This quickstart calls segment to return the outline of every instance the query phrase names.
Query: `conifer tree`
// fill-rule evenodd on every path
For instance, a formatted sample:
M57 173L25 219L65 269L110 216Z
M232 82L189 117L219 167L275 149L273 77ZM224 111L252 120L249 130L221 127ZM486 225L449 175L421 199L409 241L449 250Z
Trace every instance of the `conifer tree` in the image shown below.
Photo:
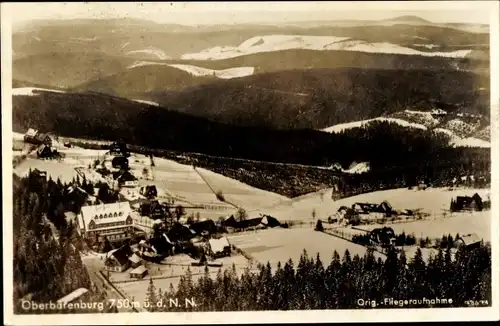
M157 305L158 300L155 287L152 278L150 278L149 283L147 290L146 299L147 303L146 304L147 310L151 312L154 312L158 310Z

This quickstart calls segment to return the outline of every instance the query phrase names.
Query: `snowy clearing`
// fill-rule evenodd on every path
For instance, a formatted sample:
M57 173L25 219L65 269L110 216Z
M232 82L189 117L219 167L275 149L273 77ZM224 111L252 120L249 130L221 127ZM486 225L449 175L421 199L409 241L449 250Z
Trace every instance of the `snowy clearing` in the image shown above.
M221 191L225 200L240 207L243 207L248 210L258 207L270 206L289 201L290 199L272 192L267 191L252 187L239 181L227 177L202 168L196 168L196 170L200 175L215 192Z
M24 87L20 88L13 88L12 91L12 95L32 96L38 96L40 91L45 92L64 93L63 91L56 90L52 89L48 89L31 87Z
M161 106L157 103L152 101L143 100L139 99L135 99L131 100L139 103L147 104L155 106Z
M154 65L160 65L167 66L181 70L185 71L193 76L213 76L222 79L227 79L238 78L253 75L256 68L252 67L237 67L220 70L209 69L192 65L178 64L170 64L147 61L138 61L131 65L126 68L131 69L143 66Z
M352 257L357 254L362 257L366 252L366 248L362 246L350 242L324 233L315 231L311 228L299 228L285 229L279 228L240 233L236 233L228 235L228 239L230 243L235 245L253 258L259 262L264 263L270 262L274 269L279 261L282 266L291 258L296 266L305 248L309 257L315 257L319 253L321 261L327 265L331 262L335 249L341 258L348 249ZM384 256L376 252L375 257L384 259Z
M474 233L486 241L491 241L491 220L492 216L491 211L480 211L482 212L453 213L452 217L438 218L431 220L423 220L405 223L393 224L388 225L397 233L401 233L404 232L408 234L413 233L417 238L428 237L431 239L436 238L440 238L444 235L451 234L454 238L457 233L462 235ZM376 224L371 225L362 225L358 228L369 230L383 226Z
M379 117L377 118L351 122L339 124L323 129L323 131L333 133L338 133L348 129L363 127L370 123L377 121L382 121L396 123L402 126L407 127L411 127L426 130L428 128L420 124L411 123L401 119L393 118L387 118Z
M370 171L370 163L368 162L360 162L362 163L353 162L348 169L343 169L341 165L337 163L331 167L339 170L345 173L356 174L364 173Z
M458 119L450 120L446 125L452 130L442 128L435 128L430 130L440 133L444 133L450 136L450 146L457 147L478 147L487 148L491 147L490 142L472 137L462 138L455 134L454 131L463 131L470 132L474 127ZM410 122L399 118L391 118L379 117L376 118L339 124L323 129L321 131L332 133L339 133L345 130L356 128L364 127L376 121L383 121L396 123L404 127L426 130L430 129L422 124ZM431 112L426 112L406 110L404 112L408 114L423 116L425 117L427 123L431 124L431 123L435 124L433 120L437 120L431 116Z
M315 221L319 219L325 220L336 212L342 206L350 207L357 202L365 202L379 204L385 200L389 202L394 209L420 209L424 212L436 215L441 215L443 211L449 209L451 199L459 195L466 195L471 196L476 192L483 198L487 198L490 191L487 189L455 189L450 191L446 188L430 188L424 191L410 190L404 188L372 192L355 196L345 198L335 201L331 199L332 192L332 188L328 188L320 191L295 198L286 203L267 208L259 209L249 212L249 216L256 216L260 213L273 216L282 222L290 220L295 221ZM315 211L316 217L314 220L311 213Z
M466 57L472 50L462 50L451 52L425 52L389 43L373 43L357 40L353 40L348 37L322 36L290 35L266 35L264 36L255 36L245 41L238 46L218 46L206 49L197 53L190 53L182 55L180 59L187 60L216 60L232 58L244 55L294 49L323 50L338 50L377 53L388 53L414 55L429 56L454 57Z

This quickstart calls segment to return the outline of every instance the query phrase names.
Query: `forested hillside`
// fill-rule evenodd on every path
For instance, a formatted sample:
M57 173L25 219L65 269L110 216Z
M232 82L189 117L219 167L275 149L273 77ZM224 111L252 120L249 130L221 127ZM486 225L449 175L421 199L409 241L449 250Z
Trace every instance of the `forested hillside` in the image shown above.
M23 132L30 128L36 128L45 132L50 131L63 136L92 139L113 140L121 138L128 143L153 148L202 153L211 155L267 161L329 166L339 162L344 166L356 161L369 161L374 169L398 165L417 164L434 160L448 147L448 136L423 130L405 128L393 123L384 122L372 124L369 128L353 128L338 134L331 134L320 131L301 129L288 131L253 127L240 127L218 123L161 108L141 104L113 97L93 94L75 94L43 92L36 96L15 96L13 100L13 126L15 131Z
M219 272L215 280L211 279L207 269L203 278L194 283L189 270L181 280L177 289L171 288L156 291L152 280L148 289L148 302L155 303L161 300L168 302L170 298L195 298L196 307L187 309L196 311L288 310L311 309L367 309L449 307L469 307L468 302L481 302L480 306L492 306L491 277L491 248L489 244L484 244L479 248L469 251L462 245L452 259L451 249L439 250L438 254L425 263L419 247L414 257L407 258L404 253L398 254L394 250L390 250L385 261L375 259L371 250L364 257L352 256L347 249L342 258L335 250L331 261L323 263L319 258L310 258L305 251L298 262L289 261L272 273L270 264L260 266L259 272L254 274L246 270L240 277L236 275L235 269ZM168 308L164 311L185 311L185 308ZM393 298L392 303L385 299ZM404 300L416 300L408 303Z
M52 310L40 311L28 311L22 308L21 299L42 303L55 302L62 297L79 288L87 288L91 294L87 297L86 302L101 302L105 300L104 294L97 291L92 285L88 274L82 262L79 252L81 248L76 234L75 225L66 221L64 213L65 207L69 202L64 194L67 186L55 181L42 182L31 173L27 177L21 178L14 175L13 200L13 261L14 289L13 298L15 313L66 313L73 312L88 313L107 312L103 311L84 309L77 311L66 309L59 311Z
M459 111L490 116L489 76L465 72L441 70L391 70L344 68L337 69L323 69L293 70L262 74L229 80L221 80L200 85L177 93L158 91L143 95L142 98L154 101L174 110L220 122L244 126L264 126L272 128L288 129L307 128L321 129L340 123L373 118L408 109L419 110L429 110L442 107L451 112Z

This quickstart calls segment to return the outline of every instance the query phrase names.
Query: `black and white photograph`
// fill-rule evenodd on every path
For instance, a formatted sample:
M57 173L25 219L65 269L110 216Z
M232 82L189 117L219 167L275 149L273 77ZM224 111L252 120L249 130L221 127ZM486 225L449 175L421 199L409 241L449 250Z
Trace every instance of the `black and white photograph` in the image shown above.
M2 3L2 96L4 323L10 325L70 325L78 319L86 324L225 323L368 321L499 320L499 222L498 189L499 129L499 5L496 1L300 2L90 2Z

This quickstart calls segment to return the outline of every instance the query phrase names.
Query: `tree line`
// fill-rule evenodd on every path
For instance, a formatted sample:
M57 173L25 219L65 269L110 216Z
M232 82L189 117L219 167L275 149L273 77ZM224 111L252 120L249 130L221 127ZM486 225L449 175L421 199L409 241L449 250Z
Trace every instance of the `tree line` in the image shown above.
M451 248L441 249L426 262L419 247L412 260L408 261L404 252L398 253L394 250L389 250L385 260L375 258L373 251L369 249L363 258L356 254L353 258L347 249L342 257L335 251L330 262L325 266L319 256L312 258L304 251L296 267L291 259L283 265L279 263L273 273L270 263L259 265L258 272L251 272L247 267L242 273L238 273L234 265L231 269L219 270L215 278L211 276L206 266L204 275L194 281L189 269L176 288L171 283L169 289L156 289L151 278L147 292L147 299L151 306L150 311L223 311L321 309L359 309L368 307L359 305L358 299L370 298L380 303L386 298L393 298L398 300L423 299L452 299L452 303L445 305L428 303L412 307L466 307L465 300L487 300L491 306L491 246L482 242L481 247L471 250L461 245L453 256ZM181 300L194 298L197 307L171 307L156 308L156 303L162 300L163 304L175 298ZM388 308L379 304L377 308Z

